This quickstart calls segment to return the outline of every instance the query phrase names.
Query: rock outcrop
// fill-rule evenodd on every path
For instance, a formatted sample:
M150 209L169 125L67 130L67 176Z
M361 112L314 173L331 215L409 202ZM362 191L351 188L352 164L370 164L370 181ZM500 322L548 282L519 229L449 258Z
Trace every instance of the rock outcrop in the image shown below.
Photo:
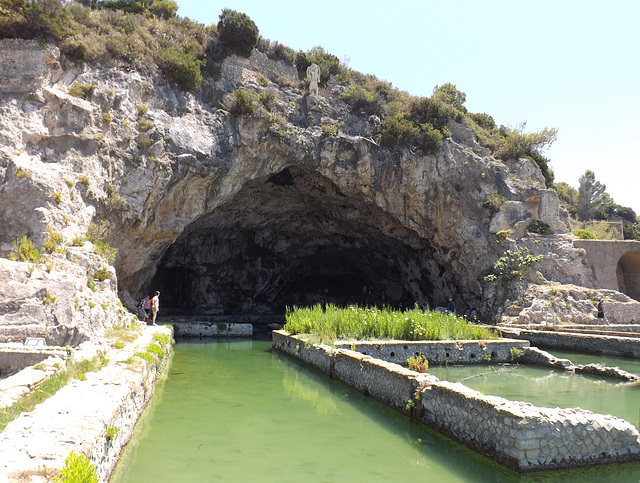
M493 159L463 124L451 122L451 135L436 155L380 147L370 138L380 120L357 117L338 97L344 89L334 78L318 98L289 85L298 75L292 66L270 60L256 51L250 59L226 58L219 81L207 80L197 93L183 92L163 80L115 68L98 68L62 63L57 49L28 41L0 41L0 227L0 256L9 257L16 240L25 235L39 248L55 234L63 238L46 271L42 265L1 259L2 284L14 289L0 292L0 341L32 334L71 344L96 335L115 321L107 314L122 314L118 298L131 309L143 294L160 289L163 308L211 314L282 312L287 305L313 303L322 297L339 302L442 305L453 297L461 313L475 308L487 321L502 312L506 296L501 285L484 283L484 277L507 246L545 254L544 261L522 286L522 295L530 284L571 283L598 289L585 261L566 238L530 237L523 228L531 218L546 220L558 234L566 231L555 193L546 189L538 167L524 159L506 165ZM97 271L112 266L90 243L77 247L93 230L92 240L119 249L108 277L97 289L87 288ZM259 104L255 115L232 115L233 93L238 87L270 101ZM495 235L511 229L513 242ZM48 290L56 300L45 304L43 290Z

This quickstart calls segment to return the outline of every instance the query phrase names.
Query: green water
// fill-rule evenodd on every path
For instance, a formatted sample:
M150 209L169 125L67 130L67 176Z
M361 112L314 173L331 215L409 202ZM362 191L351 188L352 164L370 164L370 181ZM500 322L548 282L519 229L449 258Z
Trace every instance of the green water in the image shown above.
M134 437L125 450L111 482L129 482L392 482L417 481L452 482L531 482L536 481L573 482L639 481L640 465L617 465L570 472L557 472L521 477L354 391L271 350L270 342L239 341L204 343L180 343L176 345L170 372L165 382L159 383L149 408L138 424Z
M514 401L525 401L541 407L561 408L578 407L602 414L611 414L638 425L640 416L640 384L627 382L590 375L576 374L542 367L503 364L499 365L446 366L431 366L428 371L440 379L455 382L462 382L467 386L484 394L501 396ZM640 375L640 361L611 357L599 356L553 351L556 357L568 358L575 364L601 363L608 366L617 366L636 375Z

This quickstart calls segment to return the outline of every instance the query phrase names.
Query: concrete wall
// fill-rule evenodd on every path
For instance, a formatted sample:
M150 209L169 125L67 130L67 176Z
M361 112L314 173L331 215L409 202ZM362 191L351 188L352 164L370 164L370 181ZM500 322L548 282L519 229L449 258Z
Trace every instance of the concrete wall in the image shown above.
M528 403L510 401L500 397L483 395L461 384L438 381L436 377L411 371L397 364L381 361L354 351L320 345L312 345L283 331L273 331L273 347L305 363L310 365L401 412L408 413L407 403L412 400L418 407L410 413L426 424L491 458L519 472L537 471L633 461L640 461L640 434L632 424L613 416L596 414L580 409L538 408Z

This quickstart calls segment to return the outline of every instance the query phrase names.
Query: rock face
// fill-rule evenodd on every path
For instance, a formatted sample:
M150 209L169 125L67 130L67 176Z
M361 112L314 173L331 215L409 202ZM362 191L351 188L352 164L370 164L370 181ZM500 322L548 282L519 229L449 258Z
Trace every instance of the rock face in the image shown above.
M62 235L61 251L67 250L64 265L47 273L29 264L2 260L3 285L27 282L21 291L1 296L0 325L34 323L42 333L78 329L84 337L99 334L107 313L118 308L115 280L120 300L131 309L145 293L161 290L161 307L208 314L243 313L281 313L287 305L311 303L323 298L337 302L443 305L453 297L460 313L475 308L484 318L491 318L506 300L501 287L482 280L509 244L494 233L520 226L520 237L511 244L549 253L532 284L556 280L598 288L582 257L563 240L534 243L522 227L531 218L544 219L558 232L566 231L554 192L546 189L538 168L526 159L506 165L491 158L464 125L451 122L451 136L436 155L379 147L369 136L377 121L354 116L338 97L342 89L334 79L318 98L275 80L296 78L293 66L272 61L255 51L250 60L227 58L219 81L208 80L198 93L185 93L161 80L122 70L61 64L57 50L26 41L0 41L0 207L0 255L8 257L16 239L28 234L38 248L54 233ZM92 229L109 225L105 241L118 249L114 270L102 290L87 292L88 278L108 262L91 252L93 246L71 248ZM237 87L273 99L251 116L235 116L229 112ZM44 287L57 292L55 307L45 307L41 300ZM507 202L501 207L491 202L499 195ZM97 304L106 314L92 315Z

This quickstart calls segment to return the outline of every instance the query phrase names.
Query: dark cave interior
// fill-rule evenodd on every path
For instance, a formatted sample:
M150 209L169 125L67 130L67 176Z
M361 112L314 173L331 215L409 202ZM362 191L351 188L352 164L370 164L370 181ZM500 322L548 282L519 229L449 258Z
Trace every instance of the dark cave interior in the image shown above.
M231 200L191 223L169 248L158 265L150 288L161 291L164 310L187 314L283 314L287 306L313 305L324 298L327 302L342 305L352 304L402 307L442 303L433 299L434 287L431 281L440 269L435 263L428 243L377 206L356 195L346 196L329 180L319 174L290 167L275 175L247 182Z

